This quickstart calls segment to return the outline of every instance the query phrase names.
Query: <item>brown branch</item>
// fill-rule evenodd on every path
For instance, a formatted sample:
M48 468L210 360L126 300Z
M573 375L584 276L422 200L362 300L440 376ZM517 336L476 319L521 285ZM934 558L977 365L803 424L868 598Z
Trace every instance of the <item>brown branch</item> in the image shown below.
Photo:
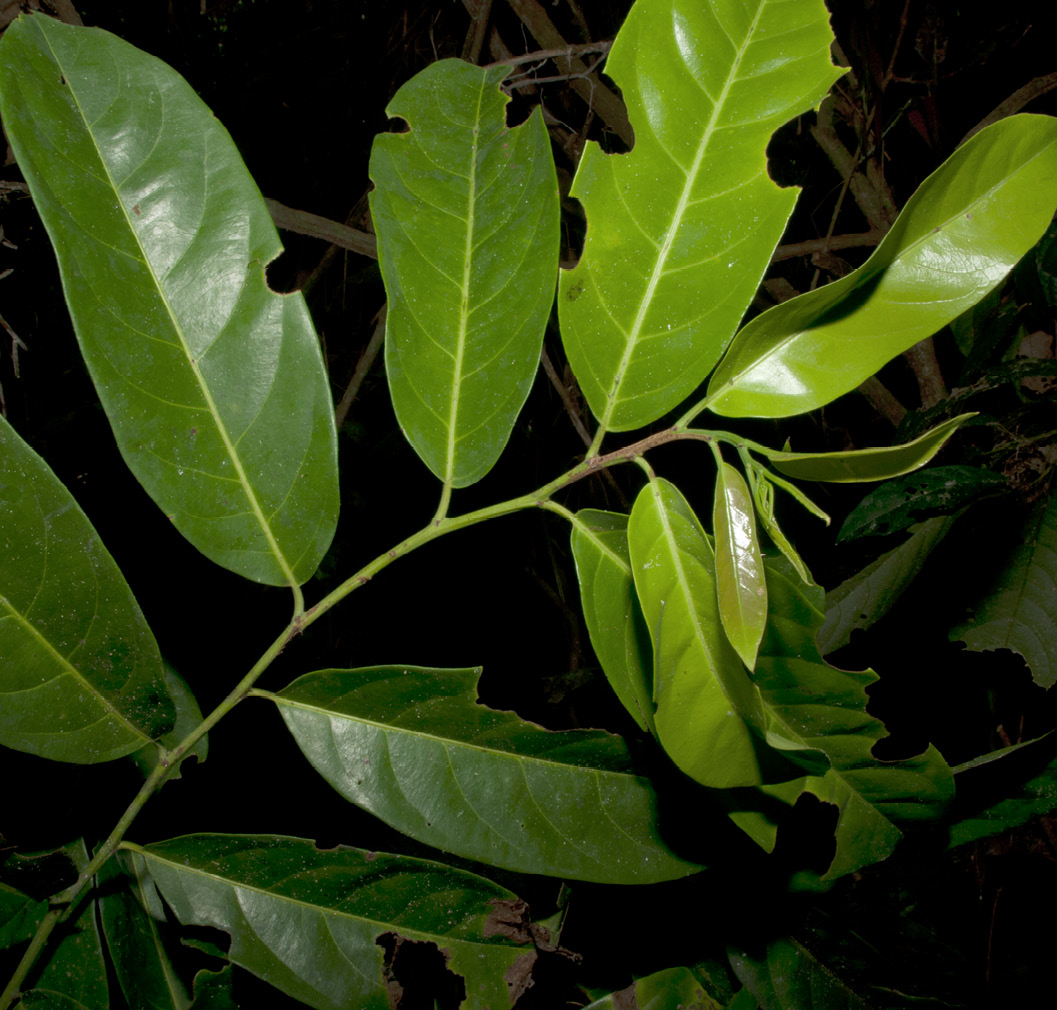
M470 10L471 20L471 25L465 40L462 53L462 59L473 64L478 63L485 39L491 14L492 0L477 0L475 10Z
M894 426L898 428L908 411L876 376L871 376L858 386L858 391L865 397L879 414Z
M590 43L578 44L571 44L559 49L552 49L538 50L521 55L499 60L492 65L504 64L515 66L526 63L543 62L561 57L567 59L571 56L592 53L608 53L612 45L610 40Z
M387 304L384 304L374 318L375 326L367 346L362 353L356 365L352 376L340 402L335 409L335 427L340 429L364 379L368 373L383 344L387 314Z
M1016 91L969 131L959 142L959 147L981 130L990 125L1016 113L1032 100L1057 88L1057 72L1037 77Z
M927 409L936 405L949 395L936 354L932 337L929 336L904 352L904 356L912 368L918 385L922 408Z
M865 233L839 235L815 239L811 239L796 243L781 245L776 248L771 260L772 263L801 256L841 249L877 246L883 237L883 232L875 229Z
M377 259L376 238L370 234L308 212L289 208L269 198L264 201L277 228L321 239L364 256Z

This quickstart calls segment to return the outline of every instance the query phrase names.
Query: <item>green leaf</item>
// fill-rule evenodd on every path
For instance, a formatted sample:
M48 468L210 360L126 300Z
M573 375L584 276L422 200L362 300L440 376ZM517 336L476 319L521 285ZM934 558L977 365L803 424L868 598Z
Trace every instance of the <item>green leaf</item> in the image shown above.
M92 1010L91 1006L58 992L40 988L36 988L22 994L18 1006L30 1010Z
M216 973L203 969L196 974L194 981L194 1000L189 1010L240 1010L232 995L232 969L229 964Z
M767 741L810 774L805 778L762 788L764 794L791 806L803 791L839 808L834 859L821 880L828 881L887 857L902 834L897 824L937 817L954 794L953 773L932 745L920 756L888 762L874 758L871 747L887 735L882 723L867 712L867 687L878 679L872 671L855 673L838 670L825 663L814 641L822 622L820 589L803 585L783 560L767 558L766 565L771 610L754 677L765 714ZM764 834L763 826L754 818L771 816L748 803L743 821L750 822L750 834Z
M161 914L160 901L141 857L132 853L119 853L105 864L98 875L100 891L99 905L103 932L119 984L129 1006L141 1010L187 1010L191 1001L187 990L174 969L163 934L164 924L147 910L153 906Z
M620 738L601 731L552 732L476 703L477 670L436 670L408 667L384 667L359 670L327 670L306 674L272 698L309 762L346 798L418 840L465 857L516 871L616 883L645 883L682 877L700 868L671 854L657 835L656 799L648 781L630 772L626 747Z
M767 596L763 562L756 533L754 510L747 485L739 472L725 461L717 470L714 500L715 560L719 612L723 628L729 640L746 666L753 669L767 618Z
M175 721L172 730L161 737L158 743L167 749L173 749L200 724L203 718L199 705L186 681L167 663L163 663L163 674L167 690L175 705ZM159 761L159 750L157 745L152 744L131 755L131 759L140 769L146 779ZM206 760L208 753L208 733L198 739L189 752L200 763ZM165 783L181 778L181 765L168 776Z
M0 744L54 760L83 763L107 761L138 750L173 727L174 707L166 691L157 645L129 587L83 512L47 465L0 416L0 509L4 515L0 540Z
M824 621L818 632L817 643L821 654L826 655L848 644L854 630L868 628L885 615L919 573L926 559L947 534L957 518L953 516L937 516L911 528L911 536L903 543L882 555L869 565L826 594Z
M0 111L7 135L54 247L77 339L127 465L180 532L211 560L248 578L271 585L300 584L314 573L334 534L338 505L335 429L320 348L301 294L276 295L266 286L265 267L282 249L270 216L229 135L182 78L166 65L108 33L36 16L15 20L0 43Z
M881 1008L860 998L835 969L827 964L795 938L789 936L770 941L762 958L739 949L730 949L729 956L731 966L739 978L756 999L763 1010L868 1010Z
M976 414L968 413L948 420L911 442L896 446L827 453L799 453L769 449L766 455L781 472L798 479L831 482L860 482L885 480L913 471L930 461L957 428Z
M723 1010L723 1005L706 992L701 983L689 969L684 967L676 967L659 971L640 979L625 989L611 994L593 1002L583 1010L688 1010Z
M828 11L816 0L787 3L765 0L747 6L734 0L638 0L620 29L607 62L606 72L620 86L635 133L634 149L615 157L590 144L583 154L570 194L583 202L589 228L578 266L561 274L558 306L567 356L589 405L605 430L622 431L646 425L674 407L707 377L733 335L760 282L797 198L796 188L779 188L767 175L766 149L772 132L789 119L816 106L843 71L831 65Z
M677 488L662 479L653 479L637 496L629 522L628 534L635 585L653 642L655 721L658 740L678 767L700 783L717 788L755 784L760 781L755 742L748 723L761 721L758 701L742 663L722 630L716 591L714 551L693 512Z
M648 650L648 634L634 588L627 537L628 516L585 508L577 513L570 538L580 588L583 611L591 642L607 679L620 701L642 729L653 732L653 703L651 695L651 661Z
M321 852L308 840L279 836L221 835L199 834L141 846L123 844L145 858L152 877L182 923L219 928L232 935L229 959L291 996L319 1010L390 1010L379 938L388 933L410 941L435 943L444 951L449 969L466 979L465 1010L503 1010L512 1006L504 976L518 960L532 954L504 937L496 919L518 901L512 893L483 878L433 862L342 847Z
M982 591L968 620L951 630L951 641L963 640L971 651L1008 649L1021 655L1030 667L1034 682L1047 689L1057 683L1057 494L1052 494L1033 508L1014 543L1017 545L991 581Z
M812 577L805 564L778 524L774 512L774 487L773 476L746 455L745 462L757 515L767 534L798 573L804 582L811 583Z
M867 262L847 277L774 307L754 319L740 332L709 383L708 409L727 416L785 417L814 409L853 389L892 358L944 326L998 285L1045 230L1057 204L1057 120L1045 116L1017 115L982 130L955 153L922 184Z
M487 474L505 447L536 370L554 291L559 248L557 183L549 139L538 108L523 125L512 129L505 124L507 97L497 89L509 67L480 68L453 58L433 63L400 88L386 113L407 120L409 133L380 133L373 144L369 173L375 185L369 201L378 237L379 259L389 302L384 349L390 389L399 424L417 453L438 478L454 487L468 486Z
M0 881L0 950L6 949L31 938L40 922L48 911L48 901L38 900Z
M26 984L34 989L45 990L88 1010L109 1010L110 1004L108 993L106 968L97 921L95 891L86 887L74 902L67 916L54 932L49 945L34 966ZM63 847L81 872L90 858L83 839ZM67 1007L67 1003L61 1000L52 1003L42 1002L38 1006Z
M837 536L837 542L868 536L886 535L900 531L936 513L953 513L979 499L1009 487L1005 475L981 468L953 465L933 468L918 474L911 474L885 483L866 496L847 517Z

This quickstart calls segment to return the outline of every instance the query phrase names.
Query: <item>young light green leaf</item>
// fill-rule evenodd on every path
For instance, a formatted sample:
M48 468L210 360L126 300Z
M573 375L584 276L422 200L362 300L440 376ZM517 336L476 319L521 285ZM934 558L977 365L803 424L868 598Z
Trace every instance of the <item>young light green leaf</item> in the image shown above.
M94 890L86 887L74 902L58 942L49 946L26 980L27 987L43 991L61 998L57 1003L39 1002L39 1006L67 1007L62 998L88 1010L109 1010L111 1003L108 992L106 967L97 920L96 899ZM86 867L90 856L82 838L64 847L80 872Z
M727 637L742 660L750 670L754 668L757 653L767 619L767 596L763 562L756 533L754 510L747 485L741 475L733 466L724 462L717 470L714 498L715 557L717 593L720 618Z
M648 635L634 588L627 539L628 516L585 508L578 513L572 528L571 542L580 588L583 611L591 642L606 677L620 701L642 729L653 732L653 703L651 693L651 659L648 649Z
M758 783L761 777L751 725L762 723L759 703L743 665L722 630L716 591L714 550L680 491L664 479L653 479L637 496L629 522L628 534L634 581L653 643L655 723L658 740L675 763L689 776L705 785L720 788Z
M338 509L336 433L321 351L301 294L277 295L266 286L265 267L282 249L268 211L231 138L193 91L171 68L110 34L37 16L15 20L0 43L0 110L7 135L54 247L77 339L127 465L181 533L211 560L258 582L294 586L311 577L332 539Z
M509 713L490 709L476 702L477 670L437 670L407 667L387 667L356 670L326 670L307 674L271 698L309 761L343 796L420 841L465 857L517 871L612 883L648 883L685 876L701 868L674 855L658 836L655 796L647 780L630 772L627 749L619 737L600 731L550 732Z
M156 642L124 578L72 496L43 461L0 416L0 508L4 517L0 535L0 744L54 760L81 763L103 762L137 751L172 728L175 709L166 689Z
M560 280L559 315L567 355L585 397L604 430L622 431L646 425L674 407L708 376L735 331L758 286L796 200L796 188L779 188L767 175L766 147L777 126L817 105L842 71L830 63L828 13L818 0L788 3L765 0L748 6L732 0L638 0L620 29L607 62L607 72L621 88L636 138L632 152L615 157L590 144L582 158L570 193L583 202L589 225L582 257Z
M1009 649L1021 655L1029 665L1034 682L1047 689L1057 683L1057 494L1052 493L1034 507L1015 542L1015 548L977 600L971 618L950 631L951 641L963 640L971 651Z
M825 453L795 452L767 450L766 455L781 472L797 479L832 482L861 482L886 480L912 471L928 463L950 437L963 423L976 415L968 412L944 422L913 441L902 445Z
M191 1002L188 991L174 969L163 932L164 926L147 909L161 904L142 858L134 853L119 853L105 864L98 874L100 919L114 971L128 1005L139 1010L188 1010Z
M514 894L482 877L429 861L342 847L321 852L308 840L279 836L199 834L141 846L125 843L125 847L142 855L155 882L182 923L222 929L231 935L230 960L316 1010L389 1010L391 1005L383 976L383 948L377 941L383 935L436 944L445 951L448 968L466 979L464 1010L508 1010L512 1003L504 976L528 951L505 937L500 926L520 904Z
M1045 231L1057 204L1057 120L1047 116L1017 115L982 130L935 171L908 201L896 222L867 262L848 276L768 310L743 327L711 379L706 402L709 410L728 416L784 417L815 409L853 389L892 358L943 327L996 286Z
M378 238L379 259L389 301L385 346L386 366L392 399L400 426L418 454L437 477L453 487L465 487L484 476L500 456L526 398L539 360L544 330L553 298L559 248L557 180L548 138L539 108L521 126L511 129L505 123L506 96L497 89L509 67L479 68L455 58L433 63L400 88L387 109L388 116L406 119L410 132L379 134L373 145L369 173L375 185L369 200Z
M953 525L957 516L937 516L911 528L911 537L903 543L882 555L869 565L826 594L825 605L825 618L818 632L817 643L821 654L826 655L848 644L853 630L869 628L886 613L918 574L930 553L943 539Z
M778 524L774 512L774 485L768 472L763 468L755 464L750 458L746 460L746 471L750 483L757 516L771 539L794 568L805 583L812 583L812 577L807 567Z

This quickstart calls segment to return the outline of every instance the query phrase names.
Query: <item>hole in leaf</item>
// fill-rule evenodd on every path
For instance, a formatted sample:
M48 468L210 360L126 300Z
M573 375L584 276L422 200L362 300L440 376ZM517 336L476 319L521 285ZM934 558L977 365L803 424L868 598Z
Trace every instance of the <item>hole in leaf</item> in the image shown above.
M400 117L391 117L388 121L385 133L405 134L411 132L411 127L407 120Z
M579 262L583 249L587 227L586 216L581 202L576 198L569 196L563 196L561 202L561 239L560 260L563 268L571 269ZM571 290L565 295L568 297L574 295Z
M465 981L447 968L447 959L435 943L409 940L394 932L380 934L375 942L384 949L384 976L391 1006L395 1010L456 1010L466 999Z
M294 259L285 249L274 259L268 263L265 269L266 282L270 290L278 294L291 294L300 290L300 280Z

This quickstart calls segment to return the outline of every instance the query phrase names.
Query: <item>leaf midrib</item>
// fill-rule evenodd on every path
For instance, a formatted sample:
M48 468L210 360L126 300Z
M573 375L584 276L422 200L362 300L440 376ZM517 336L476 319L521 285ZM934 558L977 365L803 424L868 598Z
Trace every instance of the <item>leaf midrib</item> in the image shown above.
M96 151L99 162L129 231L139 250L142 260L150 275L159 298L164 306L187 362L194 376L223 445L254 516L285 579L296 593L298 585L295 575L278 543L250 482L234 444L221 418L212 394L190 349L184 333L150 259L146 253L107 162L104 157L72 83L68 85L71 97L77 108L87 135ZM63 76L68 82L72 79L66 72L66 66L55 51L47 33L42 31L42 35L56 65L64 72Z

